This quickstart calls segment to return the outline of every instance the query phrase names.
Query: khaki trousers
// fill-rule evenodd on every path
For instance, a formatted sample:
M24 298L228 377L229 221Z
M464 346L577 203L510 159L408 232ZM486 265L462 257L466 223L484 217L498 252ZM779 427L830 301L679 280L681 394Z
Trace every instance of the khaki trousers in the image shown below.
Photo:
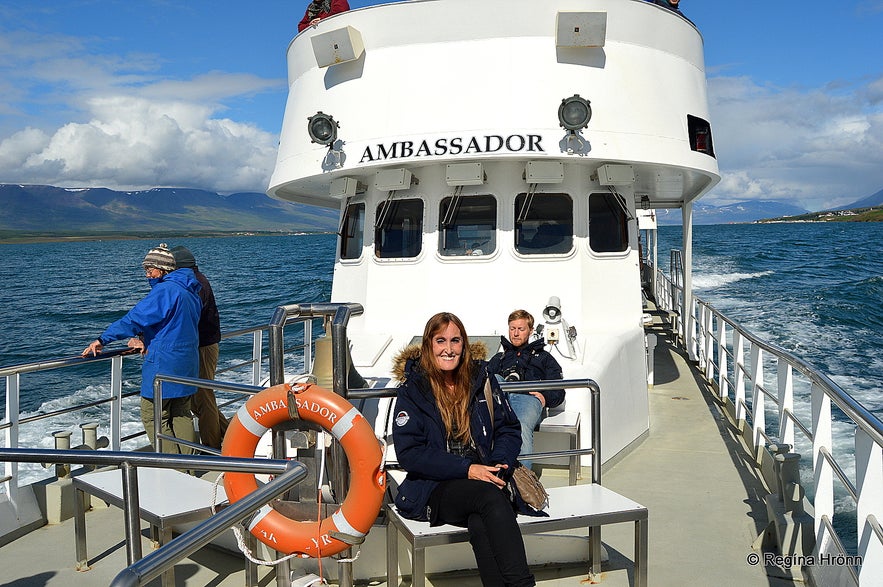
M170 436L194 443L197 441L196 434L193 423L191 408L191 396L166 399L162 401L161 426L161 434ZM151 444L155 443L154 426L154 400L141 396L141 419ZM167 441L161 441L160 452L175 454L183 454L187 455L194 454L193 449Z
M196 393L193 397L193 410L198 419L199 436L202 444L213 448L220 449L223 438L229 424L227 419L218 408L214 390L209 388L198 388ZM219 347L217 343L199 348L200 365L199 370L199 378L209 380L214 379L219 355Z

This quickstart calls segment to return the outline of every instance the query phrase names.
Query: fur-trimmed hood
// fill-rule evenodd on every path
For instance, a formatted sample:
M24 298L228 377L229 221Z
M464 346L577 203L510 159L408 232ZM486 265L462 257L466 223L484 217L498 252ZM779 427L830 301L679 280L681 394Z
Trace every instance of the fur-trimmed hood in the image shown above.
M393 360L393 368L392 372L394 379L400 382L406 381L408 373L412 367L419 359L421 355L421 344L411 344L398 352ZM480 341L473 341L469 345L473 360L486 360L488 356L488 350L485 344Z

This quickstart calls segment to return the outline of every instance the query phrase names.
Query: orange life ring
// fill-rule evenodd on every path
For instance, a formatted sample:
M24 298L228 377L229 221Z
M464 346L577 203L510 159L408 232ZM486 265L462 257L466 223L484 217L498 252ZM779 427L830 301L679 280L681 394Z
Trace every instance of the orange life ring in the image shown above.
M266 505L257 512L249 525L250 532L262 542L277 551L288 554L296 553L306 557L330 556L346 550L351 545L335 537L342 534L359 538L367 534L378 515L386 487L386 475L381 469L382 451L370 425L352 404L338 395L312 384L296 385L281 384L265 389L248 400L231 421L223 440L222 455L253 458L259 440L268 429L289 419L289 391L293 392L299 417L319 425L330 432L341 444L349 461L350 484L345 500L334 514L322 520L309 522L292 520ZM231 504L259 487L253 474L227 472L224 476L224 488Z

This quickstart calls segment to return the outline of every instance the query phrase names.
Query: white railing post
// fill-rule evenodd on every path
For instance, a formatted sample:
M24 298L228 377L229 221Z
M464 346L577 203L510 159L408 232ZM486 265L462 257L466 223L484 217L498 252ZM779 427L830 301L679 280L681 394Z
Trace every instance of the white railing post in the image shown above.
M857 521L858 553L862 561L859 573L860 585L877 585L883 576L883 545L873 529L870 520L880 521L883 517L883 449L866 433L859 427L855 433L856 487L858 498L856 506L857 512Z
M705 359L706 361L705 376L708 381L713 381L715 365L714 358L714 350L715 344L713 326L713 322L714 314L708 306L702 306L705 310Z
M736 418L737 422L745 421L746 417L744 404L745 398L745 371L743 335L738 330L734 330L733 336L734 358L734 372L735 380L734 399Z
M655 350L657 343L657 336L651 333L646 335L645 340L647 371L648 375L647 380L648 387L653 387L654 383Z
M719 317L718 322L718 392L721 399L727 398L729 393L729 386L727 378L728 370L728 357L726 343L727 332L726 321Z
M778 396L779 410L779 437L782 443L794 446L795 436L795 428L794 421L786 415L786 411L793 414L794 408L793 377L793 371L791 365L778 358L777 365Z
M816 538L816 547L818 552L823 552L828 542L824 540L825 527L822 521L823 516L833 521L834 509L833 470L822 452L823 447L833 455L832 440L831 400L822 387L814 382L811 387L813 450L813 467L815 491L814 505L814 519Z
M262 344L263 330L258 330L253 333L252 356L252 385L257 386L261 386L262 376L261 369L262 365L261 361L262 353Z
M19 373L14 373L6 377L6 409L5 420L11 425L4 431L5 448L18 448L19 426ZM13 506L17 508L18 486L18 462L5 462L4 477L10 476L10 480L4 483L5 492Z
M312 372L312 365L313 361L312 356L313 352L312 341L312 320L307 320L303 322L303 328L304 338L303 342L304 348L304 355L303 353L304 361L303 370L306 374Z
M117 451L121 450L122 429L122 380L123 356L119 355L111 358L111 377L110 390L111 396L109 420L110 426L110 450Z
M750 354L752 370L751 372L752 386L752 410L753 444L756 458L760 455L760 448L766 445L764 434L765 430L765 401L764 384L763 351L758 345L752 345Z

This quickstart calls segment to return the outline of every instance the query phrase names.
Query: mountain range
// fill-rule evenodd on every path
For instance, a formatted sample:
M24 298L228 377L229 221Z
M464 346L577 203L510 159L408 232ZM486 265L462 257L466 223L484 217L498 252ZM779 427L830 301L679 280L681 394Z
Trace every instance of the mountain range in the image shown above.
M758 200L752 200L721 206L717 206L696 202L693 209L693 225L723 224L732 223L747 223L770 219L786 219L790 217L806 215L812 213L801 207L776 201ZM864 209L883 205L883 189L872 195L835 209L818 212L819 215L837 210L847 210ZM681 211L660 209L656 212L659 225L678 225L682 223Z
M778 217L802 214L808 211L798 206L774 201L752 200L721 206L716 206L702 203L701 201L694 204L693 211L693 225L703 225L753 222L765 218ZM682 221L681 209L661 209L656 211L659 225L680 225Z
M69 189L50 186L1 184L0 189L0 231L48 235L105 234L167 232L194 234L229 232L284 232L337 230L338 210L280 201L261 193L237 193L225 195L199 189L159 188L142 191L123 192L100 188Z
M87 188L75 189L49 186L0 184L0 236L67 236L117 234L146 235L157 232L180 234L211 234L237 232L268 232L335 231L338 227L338 210L280 201L261 193L248 192L225 195L203 190L180 188L158 188L141 191L115 191L103 188ZM753 200L722 206L717 206L696 202L693 212L694 224L716 224L754 222L759 220L803 215L809 212L797 206L774 201ZM872 195L836 210L874 207L883 204L883 189ZM681 211L660 209L656 213L660 225L681 224Z

